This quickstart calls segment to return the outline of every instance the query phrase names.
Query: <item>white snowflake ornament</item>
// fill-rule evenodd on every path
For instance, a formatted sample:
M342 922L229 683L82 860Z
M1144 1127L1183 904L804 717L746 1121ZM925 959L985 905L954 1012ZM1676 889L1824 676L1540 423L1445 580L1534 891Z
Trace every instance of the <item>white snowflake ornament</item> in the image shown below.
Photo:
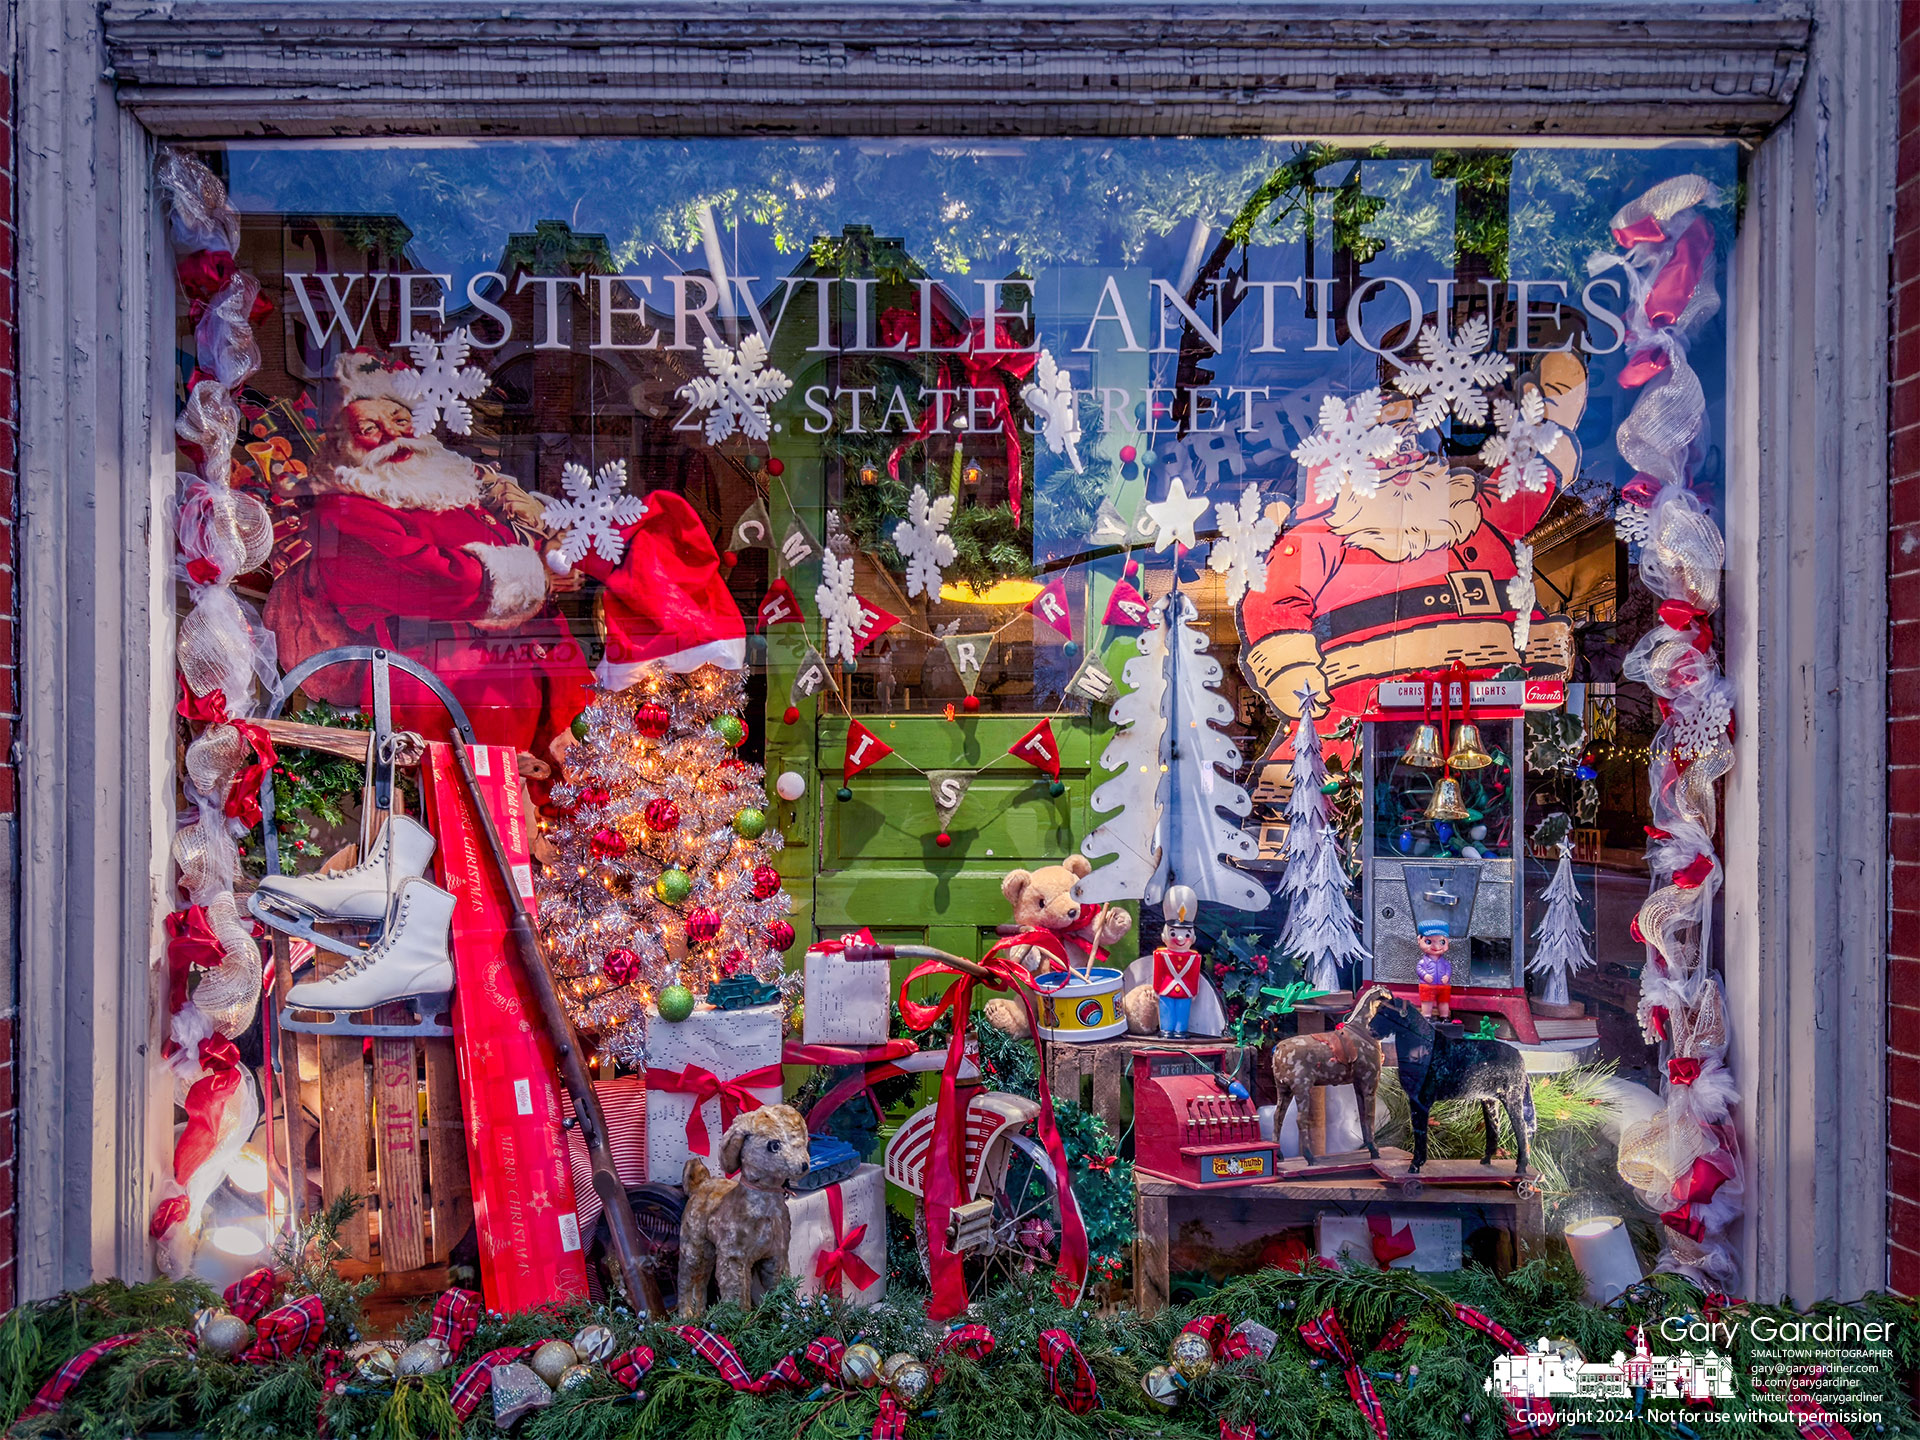
M1516 613L1511 627L1515 651L1524 656L1530 639L1531 613L1537 597L1534 582L1533 547L1525 542L1515 542L1513 548L1516 573L1505 585L1508 606Z
M1322 400L1317 427L1292 452L1294 460L1314 472L1314 498L1321 503L1335 498L1343 487L1350 485L1357 495L1372 496L1379 487L1379 468L1376 462L1394 453L1399 441L1392 427L1378 422L1383 406L1382 392L1375 387L1360 394L1349 403L1331 395Z
M626 545L619 527L637 522L648 513L643 500L626 494L627 474L625 461L616 460L603 465L592 478L584 466L568 462L562 469L563 498L541 496L546 523L562 536L557 558L569 569L585 557L590 547L609 563L619 563Z
M1277 535L1276 523L1265 516L1257 486L1249 485L1244 488L1238 504L1223 500L1215 503L1213 516L1221 537L1213 543L1208 562L1210 568L1225 577L1229 603L1237 605L1249 590L1264 592L1267 578L1266 556Z
M865 619L865 612L854 590L854 563L851 557L841 558L828 551L823 558L823 579L816 591L817 608L826 625L826 653L829 660L842 659L850 663L857 659L856 636Z
M909 598L923 593L933 597L940 590L942 568L957 558L956 545L946 532L955 508L955 500L949 495L930 501L926 489L916 484L910 496L909 518L898 523L893 532L894 543L907 560L906 583Z
M1683 761L1708 756L1727 744L1727 734L1732 721L1731 699L1728 688L1724 684L1711 687L1691 705L1676 705L1670 717L1668 736L1674 754Z
M470 351L469 331L460 327L441 342L421 332L414 332L407 347L417 368L397 371L392 378L396 394L410 410L416 431L431 434L443 420L451 433L462 435L470 433L472 413L468 402L484 394L490 382L486 371L464 364Z
M783 372L765 365L768 352L765 342L757 333L744 338L737 351L708 339L704 342L703 357L709 376L696 376L675 392L689 402L691 411L709 410L703 432L709 444L717 443L738 431L751 439L764 440L770 435L769 405L784 396L792 382Z
M1650 512L1646 507L1628 502L1623 502L1614 510L1614 522L1617 541L1629 544L1642 544L1648 539L1650 524Z
M1544 457L1563 435L1559 426L1546 419L1543 395L1536 385L1526 384L1518 405L1497 396L1492 402L1497 430L1480 448L1479 458L1497 473L1500 499L1511 499L1518 491L1541 492L1551 489L1554 475Z
M1435 324L1422 326L1417 343L1422 363L1401 365L1403 372L1392 382L1404 395L1420 397L1413 416L1418 429L1438 428L1450 412L1461 421L1476 425L1484 421L1488 408L1486 388L1501 383L1513 370L1512 362L1501 352L1482 353L1490 337L1490 325L1486 316L1470 318L1450 341Z
M1073 470L1080 474L1083 469L1077 446L1083 434L1070 373L1058 366L1050 351L1042 350L1038 358L1035 380L1022 388L1021 399L1030 409L1039 425L1040 434L1054 454L1065 454Z

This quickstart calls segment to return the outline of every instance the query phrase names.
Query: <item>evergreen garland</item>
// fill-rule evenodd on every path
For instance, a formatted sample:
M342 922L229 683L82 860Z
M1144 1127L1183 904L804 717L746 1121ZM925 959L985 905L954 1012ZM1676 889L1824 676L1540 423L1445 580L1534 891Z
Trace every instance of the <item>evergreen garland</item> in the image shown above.
M363 763L321 751L288 745L276 748L277 761L274 767L274 820L280 872L291 875L303 864L323 860L331 849L322 837L323 829L336 830L346 825L356 810L365 780ZM371 720L363 715L343 713L324 701L315 701L282 718L303 724L349 730L371 730ZM257 880L267 873L262 823L238 841L244 872Z

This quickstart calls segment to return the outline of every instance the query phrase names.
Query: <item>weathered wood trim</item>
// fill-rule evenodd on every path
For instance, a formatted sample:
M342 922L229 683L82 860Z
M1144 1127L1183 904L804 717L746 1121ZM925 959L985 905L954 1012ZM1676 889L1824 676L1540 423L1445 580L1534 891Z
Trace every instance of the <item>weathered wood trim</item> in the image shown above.
M395 134L693 135L1245 135L1269 133L1531 135L1761 134L1789 112L1804 66L1810 24L1807 0L1600 7L1499 3L1439 11L1421 5L1057 3L1040 11L1008 4L932 3L915 7L907 24L896 11L845 3L608 0L594 5L477 4L454 0L345 0L308 7L263 0L110 0L105 9L108 61L123 102L157 135L194 137Z

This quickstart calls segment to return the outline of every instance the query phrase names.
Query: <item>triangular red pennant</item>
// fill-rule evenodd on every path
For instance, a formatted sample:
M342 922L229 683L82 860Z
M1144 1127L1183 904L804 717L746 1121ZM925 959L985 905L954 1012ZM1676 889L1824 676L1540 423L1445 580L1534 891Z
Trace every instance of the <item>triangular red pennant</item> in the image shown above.
M893 752L892 748L856 720L850 720L843 769L843 783Z
M1057 779L1060 771L1060 755L1049 717L1042 720L1009 748L1008 753L1045 772L1050 778Z
M1150 604L1131 583L1124 579L1118 581L1110 595L1102 623L1109 626L1144 628L1150 624Z
M763 630L771 625L803 623L804 617L799 600L786 578L780 577L773 581L758 608L756 630Z
M898 618L863 597L855 596L861 608L863 616L861 624L854 632L855 654L862 653L870 643L898 622Z
M1030 613L1043 620L1068 639L1073 639L1072 627L1064 576L1057 576L1026 607Z

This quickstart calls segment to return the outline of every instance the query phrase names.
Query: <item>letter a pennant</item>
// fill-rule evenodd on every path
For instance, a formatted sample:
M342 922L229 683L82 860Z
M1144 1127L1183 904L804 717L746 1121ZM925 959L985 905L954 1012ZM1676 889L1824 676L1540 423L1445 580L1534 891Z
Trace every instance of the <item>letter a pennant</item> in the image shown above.
M772 625L803 623L804 617L798 597L784 576L773 581L758 608L756 630L763 630Z
M1029 604L1027 608L1030 613L1045 621L1070 641L1073 637L1072 626L1064 577L1056 576Z
M1010 747L1008 753L1046 773L1052 779L1057 780L1060 772L1060 753L1049 717L1043 719Z
M1117 582L1110 595L1103 619L1105 625L1118 627L1145 628L1150 624L1150 605L1134 586L1124 578Z
M843 766L843 784L851 780L854 776L892 753L892 748L856 720L850 720Z

